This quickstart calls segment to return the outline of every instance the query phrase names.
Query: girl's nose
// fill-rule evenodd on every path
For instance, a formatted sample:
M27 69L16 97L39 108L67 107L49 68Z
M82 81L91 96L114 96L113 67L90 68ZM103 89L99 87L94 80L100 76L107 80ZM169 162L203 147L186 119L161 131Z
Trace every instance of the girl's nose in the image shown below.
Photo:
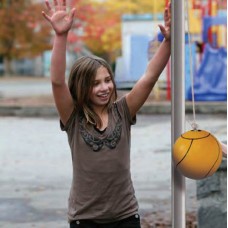
M101 90L104 91L108 89L108 84L106 83L101 83Z

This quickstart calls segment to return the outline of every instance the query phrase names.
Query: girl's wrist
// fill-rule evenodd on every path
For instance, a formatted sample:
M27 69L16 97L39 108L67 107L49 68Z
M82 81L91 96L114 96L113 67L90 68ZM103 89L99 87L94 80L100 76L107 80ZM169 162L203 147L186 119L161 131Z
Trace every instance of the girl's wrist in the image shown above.
M164 37L164 42L171 42L171 37L167 38Z
M171 45L171 38L165 39L167 38L164 38L163 43L169 46Z
M54 41L55 39L55 43L57 43L66 44L67 42L67 34L55 34Z
M65 38L68 36L68 32L63 33L59 33L55 32L55 36L58 37L62 38L60 37Z

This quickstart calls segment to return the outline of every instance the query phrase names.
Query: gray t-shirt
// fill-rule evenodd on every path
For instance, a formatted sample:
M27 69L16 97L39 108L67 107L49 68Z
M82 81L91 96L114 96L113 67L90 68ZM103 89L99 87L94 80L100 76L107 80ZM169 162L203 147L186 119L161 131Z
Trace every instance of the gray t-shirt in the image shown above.
M131 137L130 133L132 124L135 124L136 120L131 118L125 97L123 97L114 103L109 111L108 121L108 125L104 133L97 132L91 124L86 124L85 118L75 110L64 127L61 123L61 129L67 132L68 139L71 150L73 169L73 176L68 205L68 218L69 222L81 219L90 219L101 223L119 220L130 216L138 212L138 205L132 183L130 171L130 145Z

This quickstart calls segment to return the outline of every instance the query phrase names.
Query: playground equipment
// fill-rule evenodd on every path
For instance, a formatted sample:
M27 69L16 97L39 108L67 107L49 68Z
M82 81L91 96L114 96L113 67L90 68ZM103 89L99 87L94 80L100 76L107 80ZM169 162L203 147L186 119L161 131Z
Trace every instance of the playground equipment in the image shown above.
M184 13L184 1L172 1L172 43L171 48L172 74L172 95L171 100L172 107L171 138L171 142L173 146L181 135L188 136L184 138L192 138L193 142L197 138L199 141L199 135L196 137L191 135L187 132L183 134L184 130L184 117L185 113L184 90L184 82L185 65L184 61L185 57L184 53L185 45L185 28L184 24L185 20ZM182 228L186 227L185 208L185 177L178 173L176 165L173 161L172 163L172 227L177 228ZM195 121L194 93L194 85L192 82L192 88L193 112L194 122L191 124L193 128L193 132L198 134L197 125ZM218 151L219 157L219 161L221 158L221 147ZM178 148L180 148L186 143L182 141L180 146L179 142ZM193 79L193 75L191 70L191 81ZM190 61L192 56L190 53ZM205 133L207 131L201 131L201 132ZM215 145L218 144L215 140ZM190 66L192 66L191 61L190 62ZM198 146L197 151L200 149ZM189 24L187 29L189 30ZM190 148L191 151L192 144ZM184 155L184 160L186 157ZM187 4L188 0L186 0Z
M213 49L208 43L204 49L204 54L203 59L194 79L194 88L195 92L194 93L196 101L226 101L227 97L227 51L225 48ZM187 90L187 99L190 100L192 96L191 89Z
M190 68L192 68L196 83L197 83L197 89L202 88L196 91L196 93L204 92L204 96L196 95L196 100L207 101L205 100L218 101L225 100L225 95L222 97L214 93L210 94L211 89L206 94L206 88L203 87L209 87L213 88L219 85L212 83L211 85L209 78L213 77L212 75L215 74L214 78L219 81L223 81L225 86L226 84L224 78L218 75L217 71L211 70L213 71L209 72L211 63L207 62L208 56L212 53L207 51L208 46L207 44L216 49L220 54L220 58L223 63L224 70L224 76L226 73L226 57L224 49L226 45L226 25L227 21L226 12L218 10L218 1L212 0L208 0L207 3L202 1L196 0L192 0L189 9L188 7L189 21L189 31L191 35L192 39L190 43L188 41L188 37L186 33L185 38L185 100L192 100L191 90L190 73ZM171 100L170 91L170 70L169 72L170 65L168 65L167 70L167 87L167 100ZM206 84L200 83L198 77L205 78L208 76L201 73L210 73ZM218 61L214 61L213 65L216 69L222 66ZM188 59L190 48L192 53L192 63L190 67L189 58ZM227 94L226 93L226 87L222 88L219 87L214 90L222 89L221 94ZM219 48L223 47L223 49Z
M202 37L204 45L202 60L200 65L195 75L194 81L195 97L196 101L227 101L227 51L225 47L218 47L219 43L217 42L219 35L214 34L214 40L207 34L213 26L218 25L227 25L227 19L225 16L221 17L217 17L205 16L203 20L203 32ZM186 100L191 100L192 94L189 88L186 95Z
M202 179L211 176L216 172L220 165L222 160L222 149L217 139L209 132L202 130L192 130L186 132L179 137L176 141L173 148L173 158L175 166L183 175L189 178L199 180L197 179Z
M227 18L226 14L218 15L218 1L209 0L207 5L203 7L202 2L198 2L198 4L192 6L198 9L201 9L202 13L202 51L200 59L202 59L198 68L195 72L194 76L195 101L227 101L227 61L226 38L226 34ZM189 76L186 71L186 100L192 100L192 94L189 82ZM194 55L192 60L196 60ZM194 67L195 71L195 65L189 67Z

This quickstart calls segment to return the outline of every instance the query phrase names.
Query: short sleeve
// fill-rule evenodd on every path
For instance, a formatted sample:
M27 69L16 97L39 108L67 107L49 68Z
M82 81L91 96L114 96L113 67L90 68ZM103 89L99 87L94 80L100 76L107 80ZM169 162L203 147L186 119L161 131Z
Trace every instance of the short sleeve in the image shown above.
M136 124L136 116L132 117L134 118L131 117L129 109L126 101L126 97L124 96L122 97L118 100L117 99L116 104L119 111L120 109L120 112L124 113L125 117L126 117L130 124L131 125L132 125Z
M74 109L71 114L66 124L64 125L60 119L60 127L62 131L66 131L67 132L70 127L70 125L71 127L75 119L76 115L76 110Z

